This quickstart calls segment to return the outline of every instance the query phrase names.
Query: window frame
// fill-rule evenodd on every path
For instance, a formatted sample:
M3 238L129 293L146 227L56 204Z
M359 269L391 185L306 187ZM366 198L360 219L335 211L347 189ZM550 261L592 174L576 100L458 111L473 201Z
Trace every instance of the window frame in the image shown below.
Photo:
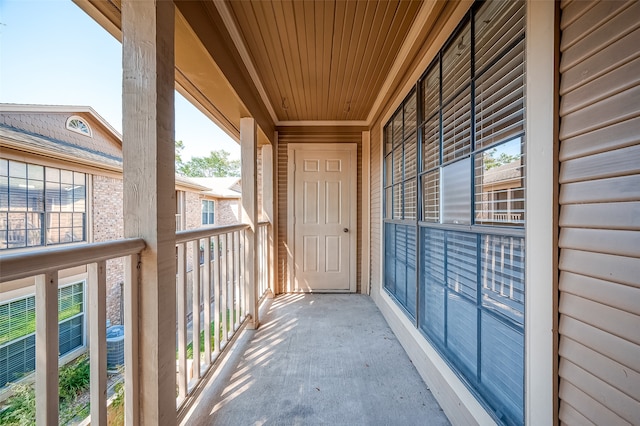
M210 226L215 225L215 200L207 200L203 199L201 205L201 226ZM207 220L205 220L205 213L207 216ZM206 204L206 209L205 207Z
M4 158L0 158L3 165L0 180L6 183L7 187L2 199L6 206L0 204L0 250L17 250L87 242L88 238L88 204L89 174L66 169ZM12 166L25 169L24 177L12 174ZM22 182L16 186L23 188L24 194L18 194L12 188L12 181ZM39 235L39 244L28 241L36 230ZM11 225L11 220L24 222L24 228L17 228ZM21 245L11 243L12 235L20 237ZM40 169L40 177L31 177L32 170ZM30 226L36 217L38 218L36 227ZM62 231L66 231L65 240L60 239ZM50 237L57 233L57 238ZM31 192L34 187L37 191Z

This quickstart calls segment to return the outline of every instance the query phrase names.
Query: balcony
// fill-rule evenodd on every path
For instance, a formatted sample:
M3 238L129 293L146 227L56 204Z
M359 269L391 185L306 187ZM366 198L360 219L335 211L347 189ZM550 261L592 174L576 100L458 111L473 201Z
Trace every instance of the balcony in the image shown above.
M448 424L447 420L376 307L368 296L291 294L270 298L269 223L260 223L254 231L247 224L176 233L177 270L176 283L176 369L161 374L175 376L176 416L183 424L217 423L222 424L246 424L258 422L280 422L334 424L367 424L378 423L417 424L427 417L435 424ZM91 380L91 424L106 424L107 386L105 317L106 313L106 260L126 257L125 310L125 416L127 424L138 424L141 390L145 384L138 374L138 366L145 362L145 354L138 350L140 339L138 285L145 285L137 278L141 263L140 254L146 245L141 238L2 256L1 283L36 276L36 419L38 424L55 424L58 420L58 353L57 288L58 272L67 268L86 265L88 273L87 307ZM261 318L259 330L247 327L254 319ZM252 313L251 305L259 302L261 315ZM255 259L255 279L251 280L251 262ZM190 343L193 348L189 357L187 347ZM204 333L208 329L219 332Z

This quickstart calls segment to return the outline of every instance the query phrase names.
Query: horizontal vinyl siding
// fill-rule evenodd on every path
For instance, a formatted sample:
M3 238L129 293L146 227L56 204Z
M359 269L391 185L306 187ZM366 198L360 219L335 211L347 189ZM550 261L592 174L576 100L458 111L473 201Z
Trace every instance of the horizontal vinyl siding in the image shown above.
M562 3L560 85L560 208L559 353L559 419L564 424L640 424L640 257L640 101L640 1L568 1Z
M288 272L287 236L288 230L288 205L287 201L288 177L288 144L293 143L357 143L357 232L358 236L356 265L357 269L357 292L361 293L362 223L362 213L360 207L362 203L362 130L347 128L343 129L294 127L278 128L278 142L277 153L278 173L277 177L278 195L278 239L277 243L278 257L278 284L279 292L287 292Z

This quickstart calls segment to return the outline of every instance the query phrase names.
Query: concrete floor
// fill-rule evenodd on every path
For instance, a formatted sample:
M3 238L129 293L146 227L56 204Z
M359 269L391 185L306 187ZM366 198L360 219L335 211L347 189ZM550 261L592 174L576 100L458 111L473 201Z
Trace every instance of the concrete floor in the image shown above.
M182 424L191 425L445 425L449 422L371 299L365 295L298 294L281 296L268 302L259 330L245 330L216 376L208 383Z

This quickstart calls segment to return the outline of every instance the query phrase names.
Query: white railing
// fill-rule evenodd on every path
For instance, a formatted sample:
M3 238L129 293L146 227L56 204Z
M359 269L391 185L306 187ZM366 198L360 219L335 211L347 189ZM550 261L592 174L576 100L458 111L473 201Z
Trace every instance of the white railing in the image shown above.
M269 251L270 224L267 222L262 222L258 224L256 237L257 237L256 247L258 259L257 258L258 278L258 297L260 298L264 297L269 289L270 277L270 266Z
M127 332L125 336L125 404L136 411L138 396L132 389L137 389L137 345L131 344L137 337L137 317L133 315L133 307L137 305L137 287L130 283L138 283L138 272L140 253L146 245L142 239L129 239L117 241L48 249L44 251L2 255L0 262L0 283L35 277L36 329L36 369L35 373L36 423L42 425L58 424L58 271L85 265L88 273L87 298L89 321L90 390L91 416L93 424L106 424L107 414L106 390L107 386L106 317L106 260L125 257L125 325Z
M217 358L247 317L248 299L243 275L245 234L250 226L242 224L222 227L180 232L176 234L177 260L177 367L178 407L182 406L187 398L197 386L200 380L213 365ZM203 341L203 351L201 351L201 336ZM191 356L187 353L190 346Z

